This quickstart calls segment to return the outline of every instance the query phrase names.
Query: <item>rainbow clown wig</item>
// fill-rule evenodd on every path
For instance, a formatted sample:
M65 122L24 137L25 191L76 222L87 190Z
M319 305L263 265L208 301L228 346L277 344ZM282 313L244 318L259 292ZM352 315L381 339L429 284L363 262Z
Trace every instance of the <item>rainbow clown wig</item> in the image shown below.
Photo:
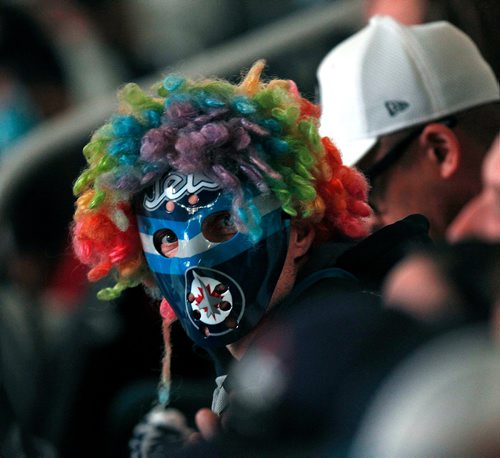
M367 202L367 183L358 172L342 164L339 152L327 138L321 139L318 133L319 108L302 98L293 82L281 80L260 81L265 62L257 61L239 85L216 79L191 80L175 75L168 75L155 89L156 95L148 95L135 84L128 84L119 93L120 109L109 121L96 131L83 151L89 165L75 182L74 191L78 197L73 228L73 243L78 258L91 268L87 277L93 282L111 274L116 278L116 285L100 291L98 297L107 300L115 298L125 289L141 283L154 294L158 293L144 257L132 205L133 197L172 168L185 174L203 173L233 194L232 215L239 231L248 233L251 238L258 236L259 223L258 209L249 207L242 190L242 181L249 182L261 192L272 192L280 202L283 212L296 219L309 222L315 226L318 241L336 238L359 238L366 235L366 217L371 214Z

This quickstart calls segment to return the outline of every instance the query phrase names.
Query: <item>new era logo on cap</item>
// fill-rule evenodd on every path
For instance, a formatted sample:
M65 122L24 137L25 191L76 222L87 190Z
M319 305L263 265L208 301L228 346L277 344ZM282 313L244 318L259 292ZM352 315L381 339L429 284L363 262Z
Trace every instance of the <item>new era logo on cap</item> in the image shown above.
M392 101L387 101L385 102L385 106L389 113L391 117L392 117L406 110L410 106L408 102L396 100L390 100Z

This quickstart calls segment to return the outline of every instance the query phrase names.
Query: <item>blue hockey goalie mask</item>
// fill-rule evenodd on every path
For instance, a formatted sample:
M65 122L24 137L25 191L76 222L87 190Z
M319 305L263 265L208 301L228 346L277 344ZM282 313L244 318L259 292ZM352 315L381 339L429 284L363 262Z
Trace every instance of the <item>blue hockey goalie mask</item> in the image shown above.
M238 231L232 221L231 212L233 195L202 174L185 175L176 171L170 171L139 195L135 205L140 235L146 259L160 290L175 312L183 327L192 340L203 347L217 347L226 345L239 339L255 327L266 311L283 266L287 251L290 225L276 198L270 194L262 194L249 184L244 186L245 195L260 212L262 233L255 242L246 234Z

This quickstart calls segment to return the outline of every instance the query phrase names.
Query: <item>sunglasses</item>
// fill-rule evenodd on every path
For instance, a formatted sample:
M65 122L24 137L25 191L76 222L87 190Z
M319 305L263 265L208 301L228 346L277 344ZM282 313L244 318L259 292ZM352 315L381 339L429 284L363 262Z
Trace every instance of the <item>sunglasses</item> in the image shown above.
M363 172L371 184L373 184L375 179L395 164L403 155L410 145L423 131L427 125L426 123L410 133L398 142L385 154L383 158L368 168ZM454 116L450 116L433 122L441 123L451 128L456 126L457 122L457 118Z

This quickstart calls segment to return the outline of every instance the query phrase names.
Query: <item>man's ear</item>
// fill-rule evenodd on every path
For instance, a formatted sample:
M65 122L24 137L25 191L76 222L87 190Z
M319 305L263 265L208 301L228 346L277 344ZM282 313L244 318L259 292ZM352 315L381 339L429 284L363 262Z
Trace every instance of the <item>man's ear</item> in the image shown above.
M290 241L289 243L293 253L295 259L300 259L308 252L315 237L315 232L314 228L311 224L292 220L291 224L290 237Z
M420 136L420 146L424 148L428 158L436 164L439 168L439 173L442 179L447 179L455 174L459 167L461 159L461 148L460 143L455 133L446 125L439 123L430 123L425 127Z

